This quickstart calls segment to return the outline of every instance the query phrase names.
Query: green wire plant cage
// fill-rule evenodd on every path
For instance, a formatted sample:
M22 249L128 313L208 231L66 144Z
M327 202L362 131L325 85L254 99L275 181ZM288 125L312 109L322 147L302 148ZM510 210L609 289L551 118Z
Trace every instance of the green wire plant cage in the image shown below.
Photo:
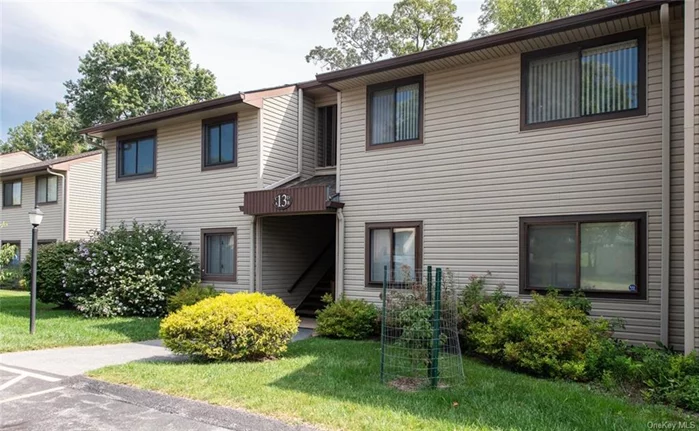
M400 389L410 391L425 388L442 388L451 386L464 380L463 363L459 344L457 299L453 274L448 270L444 274L441 268L436 268L433 279L432 267L428 266L425 274L403 274L403 282L389 282L388 268L384 266L384 278L382 294L381 345L381 382Z

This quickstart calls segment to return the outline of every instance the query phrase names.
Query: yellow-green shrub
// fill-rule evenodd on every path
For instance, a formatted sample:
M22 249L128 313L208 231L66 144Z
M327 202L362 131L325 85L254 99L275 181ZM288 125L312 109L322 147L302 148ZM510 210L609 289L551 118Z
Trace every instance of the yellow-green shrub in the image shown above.
M213 360L231 360L258 359L275 357L286 351L287 345L298 330L299 320L292 309L287 306L280 298L259 293L224 294L206 299L190 306L186 306L168 316L161 322L160 335L166 346L176 353Z

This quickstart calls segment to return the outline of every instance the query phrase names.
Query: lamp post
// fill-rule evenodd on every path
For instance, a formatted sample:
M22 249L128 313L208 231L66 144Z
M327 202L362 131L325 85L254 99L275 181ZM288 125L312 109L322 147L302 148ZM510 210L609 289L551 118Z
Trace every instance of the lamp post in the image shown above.
M37 271L37 253L38 237L37 239L38 228L42 221L43 217L43 213L37 206L31 211L29 213L29 220L32 227L32 258L31 256L32 264L31 287L30 310L30 334L34 334L35 330L36 312L36 307L37 289L36 285Z

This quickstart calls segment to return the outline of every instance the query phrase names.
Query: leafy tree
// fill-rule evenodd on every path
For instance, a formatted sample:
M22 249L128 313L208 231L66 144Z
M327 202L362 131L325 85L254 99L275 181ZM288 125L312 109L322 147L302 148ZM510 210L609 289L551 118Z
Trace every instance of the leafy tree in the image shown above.
M332 31L335 37L335 47L315 46L305 58L307 62L321 65L322 70L337 70L379 60L391 56L403 55L441 46L456 41L463 18L455 16L457 9L452 0L402 0L395 4L392 14L379 14L373 19L369 13L365 13L357 19L348 15L336 18L333 22Z
M210 99L219 96L214 73L198 66L192 66L189 50L185 42L179 41L168 31L164 37L159 35L151 41L131 31L129 42L112 45L103 41L97 42L85 56L80 58L79 72L81 77L74 81L69 81L64 84L67 90L66 101L73 106L83 126L115 121Z
M471 37L478 37L524 27L597 9L616 3L622 3L627 0L485 0L481 6L481 14L478 19L480 27Z
M86 149L86 145L77 133L79 126L79 121L74 111L70 110L66 104L58 102L54 111L45 110L36 115L35 119L25 122L18 126L9 129L7 141L0 143L0 153L6 153L18 151L25 151L43 160L78 153Z

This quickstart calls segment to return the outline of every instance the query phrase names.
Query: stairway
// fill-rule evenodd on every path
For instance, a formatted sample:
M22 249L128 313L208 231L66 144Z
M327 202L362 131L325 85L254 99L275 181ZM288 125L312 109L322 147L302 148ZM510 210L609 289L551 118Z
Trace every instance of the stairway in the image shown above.
M316 317L315 311L321 309L326 305L321 301L321 297L327 293L333 294L333 285L335 276L334 272L334 268L330 268L326 273L296 309L296 315L303 317Z

